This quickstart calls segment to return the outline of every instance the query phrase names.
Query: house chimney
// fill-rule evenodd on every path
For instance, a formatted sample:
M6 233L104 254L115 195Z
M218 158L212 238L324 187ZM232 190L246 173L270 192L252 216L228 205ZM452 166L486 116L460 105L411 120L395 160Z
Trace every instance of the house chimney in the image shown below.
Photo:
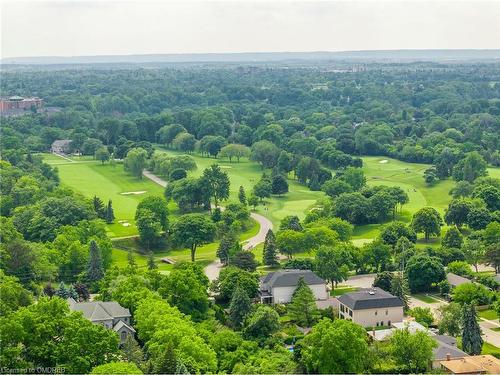
M450 361L451 359L451 355L452 354L448 353L446 355L446 361Z

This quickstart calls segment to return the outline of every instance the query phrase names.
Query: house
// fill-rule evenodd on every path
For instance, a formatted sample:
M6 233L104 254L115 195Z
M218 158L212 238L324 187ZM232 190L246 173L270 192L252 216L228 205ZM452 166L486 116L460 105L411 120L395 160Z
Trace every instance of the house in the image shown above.
M470 356L458 359L451 359L440 362L442 370L452 374L500 374L500 360L491 355L478 355L476 356Z
M461 350L457 346L457 339L453 337L446 335L434 335L433 337L436 341L438 345L437 347L433 349L432 369L441 369L441 362L447 360L447 361L459 359L470 356Z
M108 329L112 329L118 333L121 343L124 343L128 335L134 335L135 331L133 327L130 326L130 321L131 315L129 309L124 308L118 303L113 301L107 302L98 301L88 302L77 302L71 298L68 299L69 306L71 311L75 311L82 312L84 317L95 324L100 324Z
M403 303L399 298L377 287L360 290L343 294L338 298L339 302L339 317L343 319L347 319L366 327L390 326L395 323L403 321Z
M374 330L376 329L374 328L367 333L375 339L373 340L379 341L383 341L388 340L395 331L399 329L408 329L410 333L414 333L418 331L422 331L429 332L429 330L425 327L419 323L413 320L406 320L408 321L392 323L391 328Z
M457 275L453 273L447 273L446 278L452 289L453 289L460 285L468 283L472 283L470 282L472 281L464 277Z
M297 286L299 279L303 278L304 282L310 287L317 301L318 300L326 300L328 297L328 293L325 281L310 270L301 270L291 269L289 270L282 270L269 273L261 279L260 290L260 295L261 303L289 303Z
M70 144L73 141L69 140L56 140L52 143L51 147L51 151L52 153L61 154L65 154L69 152L69 148Z

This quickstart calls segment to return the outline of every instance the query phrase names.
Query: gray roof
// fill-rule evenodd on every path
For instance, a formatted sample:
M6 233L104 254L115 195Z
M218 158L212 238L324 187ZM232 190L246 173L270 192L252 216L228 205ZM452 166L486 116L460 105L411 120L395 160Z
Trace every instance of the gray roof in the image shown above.
M113 331L114 330L117 332L123 327L127 328L130 331L134 333L136 332L134 328L128 325L121 320L113 327Z
M463 358L469 355L456 347L457 340L451 336L443 335L437 335L432 337L437 341L438 347L433 349L433 356L434 360L443 360L447 358L449 354L451 359L456 358Z
M92 302L86 302L78 303L70 301L70 309L73 311L78 311L82 312L84 317L92 321L97 321L108 320L116 318L125 317L130 317L131 315L129 309L124 308L116 302L113 301L109 302L96 301Z
M466 283L470 283L472 281L466 278L452 273L447 273L446 277L449 284L455 287Z
M68 139L64 139L62 140L56 140L52 143L52 147L64 147L69 145L69 144L73 141Z
M298 280L302 277L307 285L317 285L326 284L325 280L324 280L311 271L309 270L303 270L289 269L287 270L282 270L268 273L262 280L263 284L268 284L271 288L278 287L282 287L297 286Z
M399 307L403 307L402 301L397 297L377 287L372 288L362 289L358 291L346 293L340 296L338 299L341 303L353 310L357 310L377 308Z

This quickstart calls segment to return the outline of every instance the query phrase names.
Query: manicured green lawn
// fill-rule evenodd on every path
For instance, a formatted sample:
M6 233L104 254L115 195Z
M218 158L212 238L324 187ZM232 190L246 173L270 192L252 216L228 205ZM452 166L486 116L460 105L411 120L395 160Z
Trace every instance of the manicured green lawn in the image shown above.
M355 287L338 287L330 291L330 295L333 296L339 296L344 294L347 293L359 290L359 288Z
M486 354L490 354L498 358L500 358L500 348L497 347L492 344L484 342L483 345L481 354L486 355Z
M146 197L152 195L162 195L164 189L160 186L145 178L140 180L125 172L122 164L117 164L113 167L109 164L103 164L88 157L71 159L78 161L73 163L59 157L49 154L44 154L44 159L49 164L57 166L62 184L67 186L91 199L95 194L102 199L105 204L111 198L116 219L114 224L108 226L108 236L113 237L131 236L137 234L134 217L137 204ZM136 195L132 194L123 195L128 192L142 192ZM173 203L169 208L173 211L177 210ZM129 222L129 226L123 225ZM126 221L121 223L118 221Z
M491 330L498 332L500 331L500 327L494 327L496 328L491 328Z
M439 302L438 300L430 296L422 294L415 294L411 296L414 297L416 299L426 303L435 303Z
M481 318L489 320L494 320L498 319L498 317L496 311L492 309L485 309L487 310L478 311L478 314Z
M313 207L317 200L325 196L323 192L310 190L305 186L292 179L289 179L289 192L281 197L275 196L265 200L265 205L259 205L255 212L259 213L271 220L275 229L279 227L280 220L288 215L296 215L302 220L310 208ZM190 173L191 176L197 177L201 175L204 169L215 163L219 164L228 174L231 182L230 191L230 201L237 201L239 187L243 186L246 192L247 198L251 194L252 188L261 178L263 171L258 163L250 161L244 157L238 164L235 160L231 163L226 159L215 159L193 154L192 156L197 165L198 169ZM159 151L172 155L178 155L183 154L175 151L168 150L158 146Z

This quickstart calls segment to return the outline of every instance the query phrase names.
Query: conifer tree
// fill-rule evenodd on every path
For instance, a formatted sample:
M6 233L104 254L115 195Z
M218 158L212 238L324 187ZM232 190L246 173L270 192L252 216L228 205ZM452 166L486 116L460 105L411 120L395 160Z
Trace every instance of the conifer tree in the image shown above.
M158 359L155 362L153 366L154 370L154 373L161 374L173 374L177 371L178 359L172 344L168 344L164 351L160 355Z
M250 312L252 307L250 299L244 288L243 288L238 285L235 289L232 296L229 309L229 321L235 329L240 329L243 327L244 321L246 317Z
M64 283L65 282L61 282L59 286L59 287L55 293L55 295L61 297L59 298L66 299L70 297L70 296L69 292Z
M291 303L287 306L287 310L290 316L299 326L306 327L311 327L319 318L319 312L316 306L314 294L301 276L298 282L297 287L292 297Z
M122 349L124 358L128 362L135 363L138 367L142 367L144 359L144 354L141 348L137 342L132 335L127 335Z
M266 234L263 251L263 260L265 265L270 266L275 266L278 264L277 249L275 237L273 232L270 228Z
M241 204L246 205L247 205L247 203L246 194L243 186L240 186L239 189L238 198Z
M68 293L69 297L70 297L76 301L79 301L79 296L75 289L73 285L70 285L68 289Z
M149 251L147 264L148 270L153 270L158 268L157 264L156 263L154 257L154 253Z
M87 280L92 283L100 280L104 275L103 265L102 260L101 253L100 249L95 241L91 240L89 247L90 252L89 256L89 260L87 270Z
M408 282L405 276L401 273L398 273L393 276L391 283L391 293L402 301L403 305L405 311L409 309L409 304L408 300L409 290Z
M112 202L113 201L109 200L106 209L105 221L109 224L113 223L115 219L113 207L112 209Z
M105 212L104 205L102 201L99 197L95 196L93 198L93 204L94 210L98 217L100 218L104 218Z
M133 254L132 250L128 250L127 257L127 262L129 267L134 270L137 268L137 264L136 263L134 254Z
M238 243L236 236L233 232L230 231L223 236L217 250L217 255L223 265L227 265L230 259L231 253L234 248Z
M463 316L462 323L462 349L470 355L479 355L482 350L483 340L481 336L481 329L478 323L477 315L475 306L472 304L464 304L462 311Z

